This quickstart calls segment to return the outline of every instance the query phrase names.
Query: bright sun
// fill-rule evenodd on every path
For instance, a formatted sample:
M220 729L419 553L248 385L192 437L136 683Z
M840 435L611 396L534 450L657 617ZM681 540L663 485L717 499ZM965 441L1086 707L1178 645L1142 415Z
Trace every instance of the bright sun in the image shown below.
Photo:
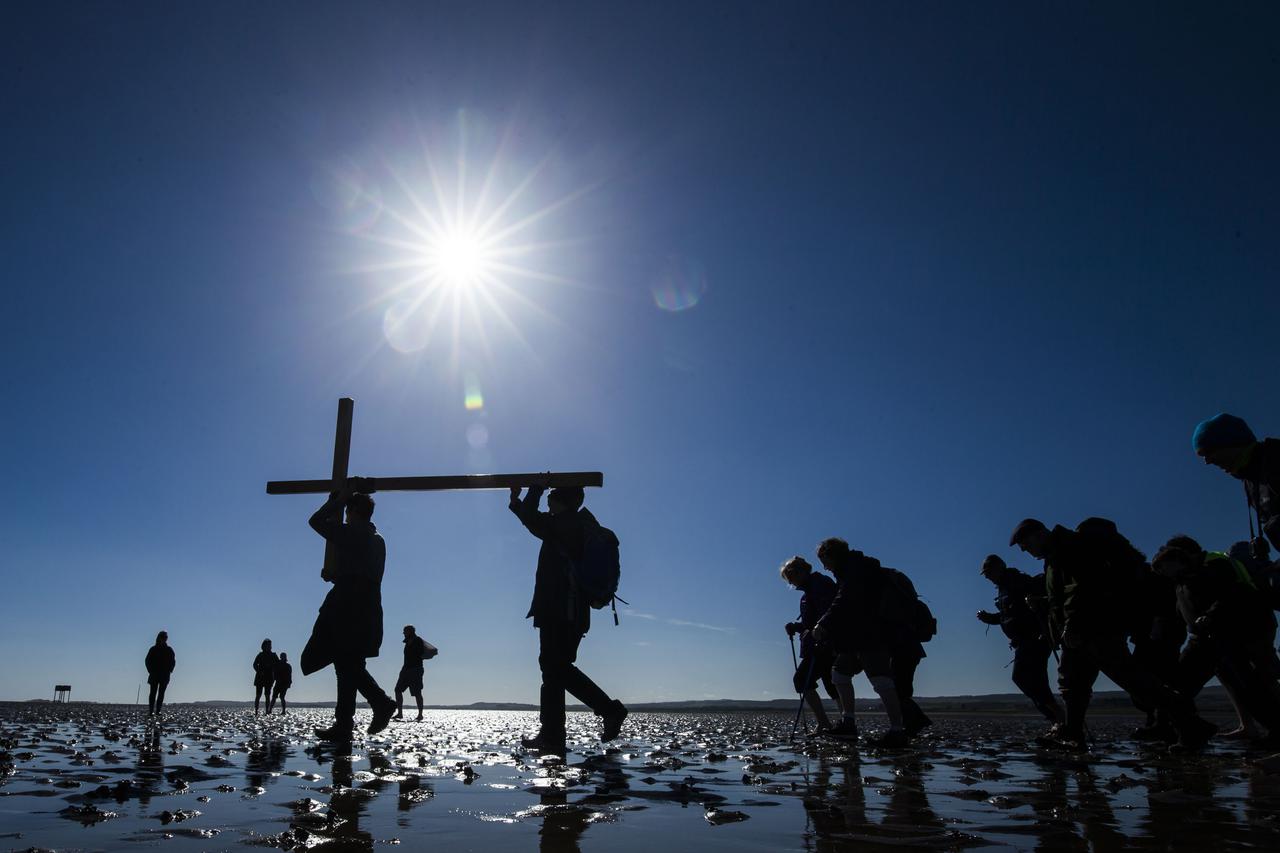
M458 232L437 234L432 240L428 249L428 263L434 278L449 286L457 288L467 288L479 282L492 273L491 269L493 258L479 237L473 234Z
M356 233L371 249L368 262L354 269L385 282L374 300L384 306L383 333L390 347L402 352L420 351L438 343L448 348L450 364L458 365L465 349L490 352L490 332L500 327L502 341L526 342L518 321L533 316L555 320L530 283L565 284L575 283L545 268L558 249L573 242L547 236L562 225L556 217L573 202L596 188L592 183L546 198L542 170L553 161L551 152L525 170L508 156L515 145L512 130L474 159L467 150L467 127L460 122L456 151L446 144L436 150L422 142L422 166L385 169L401 197L399 204L384 200L382 191L357 168L334 175L351 207L376 211L378 226L363 225Z

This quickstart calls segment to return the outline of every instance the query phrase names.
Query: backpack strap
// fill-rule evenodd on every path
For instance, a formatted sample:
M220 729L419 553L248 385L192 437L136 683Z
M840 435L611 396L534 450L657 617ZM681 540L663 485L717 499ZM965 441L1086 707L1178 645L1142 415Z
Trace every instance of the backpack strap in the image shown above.
M1261 517L1262 489L1261 482L1255 482L1253 492L1250 493L1250 480L1242 480L1246 496L1250 536L1250 541L1263 535L1263 522ZM1255 515L1257 520L1257 532L1255 535L1254 524Z

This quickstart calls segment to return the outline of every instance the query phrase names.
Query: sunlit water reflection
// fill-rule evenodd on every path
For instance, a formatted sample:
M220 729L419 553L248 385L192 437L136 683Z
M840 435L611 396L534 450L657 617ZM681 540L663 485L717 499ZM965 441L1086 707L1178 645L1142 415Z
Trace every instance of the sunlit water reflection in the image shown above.
M550 766L519 748L519 738L536 727L535 713L438 711L358 743L349 757L318 746L309 730L328 721L328 712L308 710L260 719L248 712L175 707L162 727L131 707L0 705L0 848L134 849L139 842L162 842L165 850L225 850L257 845L290 850L363 850L394 843L462 850L672 850L1037 849L1191 849L1280 846L1280 779L1252 766L1241 749L1223 745L1196 759L1170 756L1128 740L1129 719L1105 719L1095 724L1096 747L1090 761L1028 746L1040 724L1028 718L942 718L914 749L884 753L832 743L789 743L790 715L745 713L633 714L618 741L605 750L595 738L599 723L587 714L572 714L569 765Z

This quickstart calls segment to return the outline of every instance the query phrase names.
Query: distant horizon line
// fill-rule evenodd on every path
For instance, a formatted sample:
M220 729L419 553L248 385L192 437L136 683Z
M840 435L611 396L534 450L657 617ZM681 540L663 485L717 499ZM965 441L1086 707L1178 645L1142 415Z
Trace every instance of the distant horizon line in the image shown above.
M770 710L796 707L799 698L782 697L771 699L735 699L731 698L654 700L627 703L631 710L678 708L729 708ZM1027 707L1029 713L1036 713L1024 695L1014 692L983 694L961 694L946 696L917 696L915 700L923 705L956 705L973 704L993 706L1010 704ZM507 710L536 711L539 707L534 702L479 700L468 703L426 703L423 710ZM46 698L30 698L23 700L0 699L0 704L86 704L141 707L141 703L115 702L86 699L74 699L65 703ZM165 702L169 706L251 707L254 700L205 699L188 701ZM1094 692L1094 701L1113 702L1118 701L1129 702L1128 694L1120 689ZM288 701L288 706L299 708L333 708L336 702L328 701ZM1202 690L1197 698L1203 700L1225 698L1225 690L1215 684ZM881 706L878 697L856 699L860 711L864 706L870 710ZM587 711L587 705L569 704L566 710ZM413 712L416 707L406 702L406 712ZM833 700L823 700L827 704L834 705ZM367 703L361 702L358 707L368 707Z

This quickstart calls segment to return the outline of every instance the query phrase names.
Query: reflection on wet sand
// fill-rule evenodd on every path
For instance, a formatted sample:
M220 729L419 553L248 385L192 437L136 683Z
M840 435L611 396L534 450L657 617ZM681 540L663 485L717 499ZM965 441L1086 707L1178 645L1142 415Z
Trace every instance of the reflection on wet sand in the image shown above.
M427 837L444 846L574 853L596 849L816 850L826 853L882 848L1082 850L1280 847L1280 775L1270 775L1238 746L1218 745L1201 757L1176 757L1127 739L1130 720L1099 721L1092 756L1045 751L1031 744L1039 723L1031 718L944 718L910 750L878 751L830 741L789 742L790 716L767 714L635 714L624 739L604 750L593 738L595 720L586 714L573 717L568 765L544 762L518 745L533 715L517 712L429 712L426 722L401 724L343 754L317 743L310 733L322 711L268 718L205 708L176 708L163 725L128 707L0 705L0 820L13 847L131 849L141 840L166 839L166 850L197 850L243 844L284 849L370 850L377 844L418 842Z

